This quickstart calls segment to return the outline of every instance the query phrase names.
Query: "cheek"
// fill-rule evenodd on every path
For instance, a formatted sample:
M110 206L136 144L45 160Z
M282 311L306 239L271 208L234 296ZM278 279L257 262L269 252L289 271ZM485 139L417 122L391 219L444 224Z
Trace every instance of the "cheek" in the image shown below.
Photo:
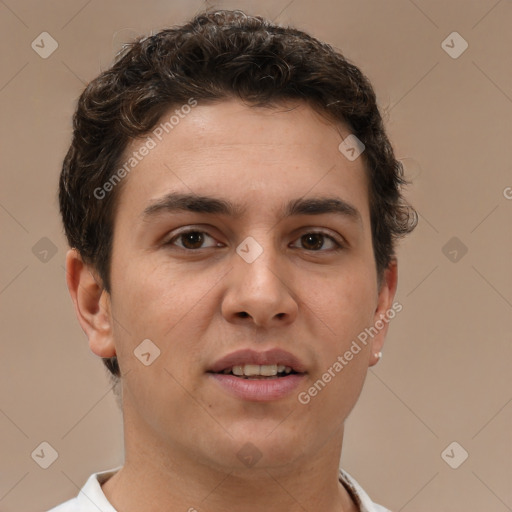
M181 317L197 303L201 293L197 286L195 276L188 275L179 269L161 263L155 264L150 260L146 262L140 261L134 261L124 267L113 280L113 285L117 292L116 302L119 306L118 313L128 322L155 332L171 327Z
M318 364L313 374L302 391L299 402L307 411L311 420L319 430L328 429L331 434L338 430L356 403L362 389L367 372L370 345L359 342L357 337L373 322L373 314L376 304L376 286L368 280L341 278L330 282L322 291L312 295L308 305L314 313L311 318L316 327L312 327L317 343L315 350L318 356Z
M201 298L207 294L209 285L196 275L192 277L164 264L139 266L133 261L112 274L112 289L115 293L112 303L112 313L114 317L114 337L118 359L124 376L123 383L127 400L150 417L164 417L167 413L154 404L168 403L170 396L177 407L185 407L190 400L189 396L178 383L189 381L189 372L200 355L199 319L209 315ZM149 364L145 366L143 354L150 353L146 360ZM187 390L193 392L192 387Z
M365 268L360 270L348 269L321 279L303 278L298 283L297 289L302 299L307 306L305 313L317 326L316 332L320 329L322 337L331 349L341 350L346 344L351 342L359 333L371 324L377 303L377 285L373 275ZM300 293L300 290L307 290L307 293Z
M161 351L160 360L166 367L171 367L172 361L191 359L198 352L199 334L202 325L211 315L208 299L212 286L219 279L214 276L207 277L200 272L185 272L174 265L159 262L158 265L150 261L138 264L135 260L112 273L112 288L115 293L113 297L114 334L117 341L116 346L120 362L124 359L128 369L133 361L133 352L144 339L151 339Z

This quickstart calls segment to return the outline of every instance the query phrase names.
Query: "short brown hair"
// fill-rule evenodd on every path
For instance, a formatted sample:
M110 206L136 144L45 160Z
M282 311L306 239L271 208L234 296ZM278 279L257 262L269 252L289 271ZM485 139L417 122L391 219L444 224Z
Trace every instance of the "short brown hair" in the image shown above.
M60 208L69 245L78 250L84 260L97 270L106 291L110 292L110 266L115 209L121 186L117 187L100 199L94 193L112 178L130 141L148 133L171 107L186 104L191 98L204 103L237 98L252 106L275 106L291 100L305 102L335 122L343 122L366 147L363 154L369 179L369 199L374 256L379 279L394 257L395 240L413 230L417 222L416 211L402 198L401 187L405 182L402 165L397 161L385 131L372 86L360 70L332 47L296 29L276 25L258 16L250 16L240 11L219 10L200 14L184 25L164 30L127 45L118 56L114 65L89 83L79 98L73 121L73 140L63 163L59 192ZM116 358L103 360L115 377L120 374Z

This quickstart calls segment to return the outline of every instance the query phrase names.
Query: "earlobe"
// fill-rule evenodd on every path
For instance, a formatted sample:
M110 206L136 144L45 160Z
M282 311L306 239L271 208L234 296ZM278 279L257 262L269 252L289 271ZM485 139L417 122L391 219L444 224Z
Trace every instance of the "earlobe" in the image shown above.
M378 332L372 340L372 348L369 362L369 366L373 366L378 363L382 356L382 352L384 343L388 329L389 323L392 318L390 312L395 315L394 309L392 308L397 286L398 275L397 260L393 259L384 272L378 296L377 305L374 316L374 327Z
M109 295L104 289L99 278L91 267L85 263L76 249L69 249L66 258L66 279L68 288L75 307L75 311L79 322L89 340L89 346L96 355L105 358L116 356L115 346L113 340L111 308Z

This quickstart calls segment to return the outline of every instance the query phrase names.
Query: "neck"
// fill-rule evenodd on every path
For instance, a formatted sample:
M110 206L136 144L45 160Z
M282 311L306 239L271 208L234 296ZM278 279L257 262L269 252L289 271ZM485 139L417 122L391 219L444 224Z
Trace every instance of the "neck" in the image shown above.
M237 509L252 512L264 510L268 512L302 512L306 510L322 510L326 512L357 512L357 508L347 491L339 481L338 470L343 430L332 436L330 440L313 453L304 452L300 446L296 451L301 453L300 457L293 456L289 464L256 464L250 468L230 467L191 455L189 450L179 445L170 445L151 435L140 425L135 426L131 421L127 422L125 414L125 463L122 469L102 485L106 497L118 512L154 512L167 509L172 505L172 510L219 512L232 509L235 503Z

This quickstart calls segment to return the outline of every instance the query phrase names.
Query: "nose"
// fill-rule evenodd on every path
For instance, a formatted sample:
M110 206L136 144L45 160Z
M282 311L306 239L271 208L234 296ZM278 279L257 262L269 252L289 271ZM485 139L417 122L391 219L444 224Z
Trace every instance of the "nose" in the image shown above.
M255 260L249 263L237 253L233 253L233 267L226 277L225 291L221 308L224 318L233 323L251 323L256 326L266 328L282 326L295 322L298 312L298 305L293 288L293 281L290 268L286 268L286 262L282 259L271 249L265 249Z

